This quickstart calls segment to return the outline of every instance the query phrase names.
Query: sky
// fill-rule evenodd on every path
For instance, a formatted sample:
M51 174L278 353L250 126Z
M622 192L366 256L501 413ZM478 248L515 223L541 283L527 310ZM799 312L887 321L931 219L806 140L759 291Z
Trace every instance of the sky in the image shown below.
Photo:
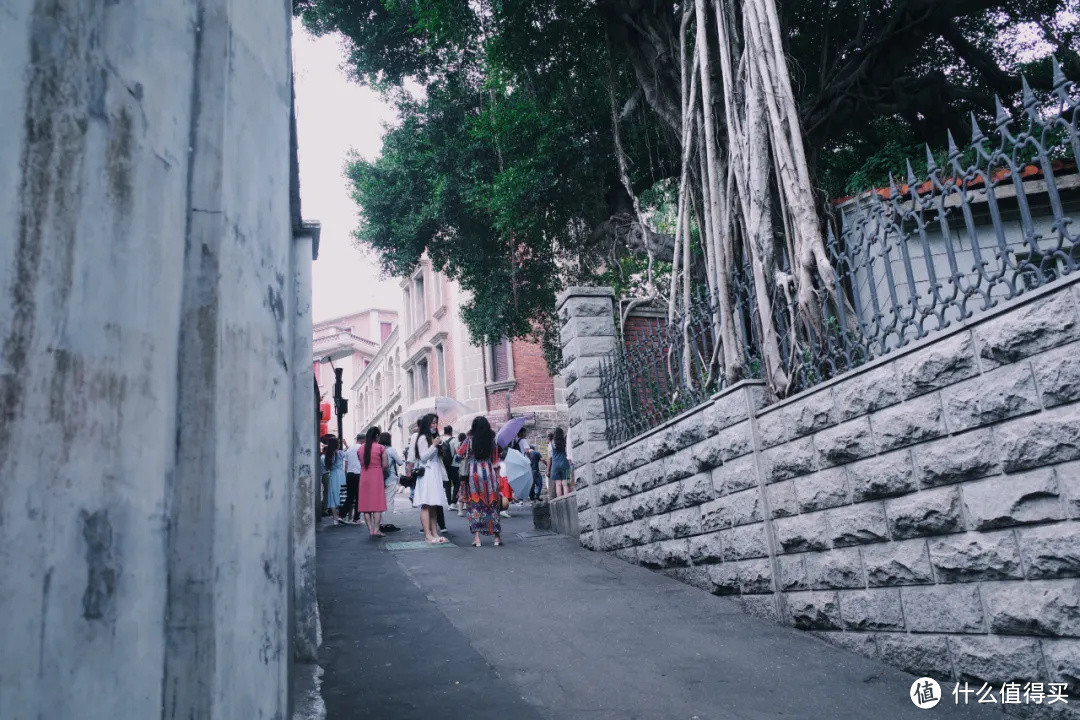
M295 19L293 43L301 204L304 220L322 223L319 256L313 267L313 320L317 322L373 306L400 311L401 293L396 279L381 279L376 258L369 252L355 247L352 234L358 223L358 207L351 197L349 184L344 175L344 168L351 149L370 161L379 155L384 123L394 122L394 112L375 92L348 80L342 68L345 56L340 39L334 35L316 39Z

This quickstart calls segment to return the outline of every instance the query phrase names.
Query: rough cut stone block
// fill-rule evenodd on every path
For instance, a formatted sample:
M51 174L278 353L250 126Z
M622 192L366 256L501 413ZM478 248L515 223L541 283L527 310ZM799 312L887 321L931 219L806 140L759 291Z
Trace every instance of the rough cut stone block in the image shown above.
M910 451L905 449L853 463L848 469L848 475L851 481L853 501L857 503L863 501L903 495L916 490L917 486Z
M740 421L747 419L748 415L747 399L743 391L737 391L729 393L717 399L705 411L705 422L709 433L713 434Z
M846 629L863 632L877 630L902 630L904 626L904 618L902 610L899 589L882 588L878 589L842 591L838 593L841 616Z
M624 496L623 491L616 482L610 481L597 484L596 489L601 504L607 504L615 502Z
M780 589L784 591L801 590L806 590L810 588L806 569L803 561L804 555L782 555L777 558L780 576L778 582Z
M889 363L847 379L833 387L833 394L840 421L848 420L861 415L893 405L900 401L901 397L894 364Z
M677 450L682 449L706 439L706 429L703 420L703 416L699 413L694 414L678 422L672 429L672 437L674 445Z
M974 353L971 335L967 331L933 342L923 348L898 359L896 363L904 396L910 398L947 386L978 374L978 368Z
M657 552L662 567L676 567L688 565L689 561L689 556L688 541L685 539L676 539L656 543Z
M1080 518L1080 463L1074 462L1057 466L1055 470L1060 491L1065 497L1066 513L1072 518Z
M949 632L972 633L984 632L984 620L978 585L973 584L953 584L955 585L913 586L902 588L903 608L908 630L915 632Z
M660 514L668 512L675 508L680 494L681 486L677 483L673 483L637 495L632 497L633 505L633 514L636 519Z
M714 564L723 561L723 546L721 533L716 532L689 538L689 553L691 561L696 565Z
M1043 412L1028 418L1023 418L1006 423L998 427L998 436L1001 446L1004 466L1006 473L1080 458L1080 406L1070 405Z
M691 449L687 448L679 451L663 460L665 481L669 483L693 476L697 473L697 464L693 457Z
M1042 580L1022 583L984 583L982 587L990 622L991 632L1008 635L1036 635L1054 637L1080 637L1080 582L1072 580Z
M813 433L836 423L839 414L836 410L832 394L829 388L817 391L813 391L788 405L787 409L797 436Z
M798 514L798 507L794 491L793 481L787 481L767 486L766 490L771 518L788 517Z
M806 437L777 446L765 451L761 454L767 482L775 482L797 476L808 474L814 470L817 456L811 437Z
M848 463L874 454L874 443L868 419L863 417L818 432L814 437L814 443L819 453L819 466L824 467Z
M663 566L660 556L659 547L658 543L650 543L639 546L637 549L638 562L642 565L649 568L656 569Z
M1022 529L1018 531L1020 549L1027 572L1027 577L1031 579L1042 579L1072 577L1080 576L1080 523L1067 522Z
M708 579L711 584L711 593L718 595L734 595L739 593L739 589L738 568L736 562L727 562L722 564L710 565L707 569L707 575Z
M674 538L674 532L670 514L665 514L653 516L647 519L647 526L649 529L648 542L655 542Z
M682 583L708 591L712 588L708 579L706 569L701 567L675 567L662 570L663 574Z
M1006 364L1077 339L1080 335L1080 326L1076 321L1076 312L1073 300L1066 290L1014 309L975 327L974 329L984 367Z
M732 516L730 504L726 497L703 503L700 507L702 527L702 532L710 532L716 530L725 529L732 526Z
M672 535L676 538L682 538L701 533L700 510L696 507L692 507L670 513L672 528Z
M948 427L954 432L977 427L1038 410L1039 406L1033 375L1026 363L1001 368L956 385L942 393Z
M1031 361L1038 387L1041 393L1044 406L1048 408L1080 400L1080 345L1074 344L1037 356Z
M582 547L591 551L596 551L600 549L598 540L597 539L595 530L588 532L582 532L579 537L579 541Z
M626 562L634 564L638 564L637 547L629 547L627 548L621 548L613 551L612 554L616 557Z
M829 508L845 504L850 500L847 485L847 469L842 467L836 467L822 470L812 474L797 478L793 481L796 495L801 512L807 512Z
M1077 696L1077 691L1080 686L1080 640L1051 640L1047 639L1041 642L1045 660L1049 666L1049 671L1053 682L1063 682L1069 684L1073 697Z
M900 668L918 676L928 676L940 679L952 679L952 666L949 653L948 643L945 637L930 635L912 635L900 633L883 633L876 636L880 659L889 664Z
M788 553L818 550L824 550L828 548L828 530L826 526L824 512L777 519L773 523L776 539L782 552Z
M676 450L670 427L656 433L646 441L641 448L640 452L649 460L658 460L673 454Z
M997 448L989 429L985 429L945 438L916 446L913 451L920 470L924 486L934 487L971 480L1000 472Z
M762 448L769 448L787 441L795 437L795 427L790 417L786 412L787 406L775 409L766 409L757 419L757 430L760 443Z
M771 562L767 559L743 560L738 563L738 572L741 591L745 594L773 593Z
M825 552L805 554L804 558L808 581L812 588L858 588L865 587L858 549L852 548Z
M681 495L680 504L686 507L698 505L708 501L714 497L714 491L712 481L711 473L700 473L681 481Z
M601 528L628 522L633 519L631 503L627 500L621 500L603 507L600 511L598 517Z
M964 485L964 497L969 520L974 528L983 530L1059 519L1063 516L1053 469L1045 468L1020 474L994 477Z
M726 496L723 500L728 503L731 509L732 523L737 526L761 522L763 518L760 493L758 487Z
M885 541L889 538L884 510L881 503L871 502L828 510L828 520L831 537L834 547L841 547Z
M811 630L837 630L841 629L839 606L834 592L797 592L784 594L784 599L789 619L796 628Z
M870 418L879 452L884 452L939 437L945 434L942 409L937 395L929 395L872 414Z
M719 493L732 493L758 486L758 473L756 460L754 455L747 455L725 463L712 471L713 486Z
M866 571L868 583L871 587L880 586L932 584L933 580L926 542L923 538L914 540L896 541L868 546L862 549L862 556Z
M950 644L955 665L960 681L998 683L1009 681L1039 681L1046 677L1038 640L992 636L971 636L951 638Z
M722 430L714 436L693 447L693 457L699 469L704 470L714 468L735 458L743 456L753 451L753 443L750 422L746 421Z
M769 553L764 524L760 524L738 527L728 531L724 538L725 560L737 560L767 557Z
M1013 532L1008 530L991 533L981 533L969 532L932 540L929 544L929 552L938 583L947 583L988 580L1022 579L1019 549Z
M813 635L830 644L867 657L877 657L876 641L873 633L822 631L812 631Z
M926 490L903 497L885 501L885 509L893 539L901 539L958 532L964 529L959 491L954 487L946 487L932 490Z
M638 468L635 472L635 493L647 491L663 485L667 482L665 470L665 465L663 461L655 461Z

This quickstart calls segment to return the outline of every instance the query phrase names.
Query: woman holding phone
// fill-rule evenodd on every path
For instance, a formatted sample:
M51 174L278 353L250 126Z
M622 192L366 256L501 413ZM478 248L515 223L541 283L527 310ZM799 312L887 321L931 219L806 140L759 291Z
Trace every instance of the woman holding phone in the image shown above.
M444 441L437 431L439 418L434 413L423 416L419 421L417 434L411 450L418 476L416 480L413 505L421 509L421 519L426 541L431 544L440 544L449 542L439 534L437 515L438 509L445 507L446 499L443 483L448 481L443 463L439 455L440 444Z

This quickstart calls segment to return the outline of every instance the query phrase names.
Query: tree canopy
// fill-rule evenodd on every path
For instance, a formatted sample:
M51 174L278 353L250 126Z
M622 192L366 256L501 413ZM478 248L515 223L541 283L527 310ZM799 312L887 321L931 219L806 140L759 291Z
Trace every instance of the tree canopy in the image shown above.
M414 268L423 252L473 295L462 315L476 340L552 331L554 298L559 287L607 272L609 281L626 282L625 265L642 270L641 250L651 247L661 270L675 250L672 225L681 165L683 88L680 43L685 40L685 2L626 0L296 0L296 11L315 34L338 31L347 39L348 69L358 81L382 90L394 103L401 122L386 133L382 155L371 163L357 158L347 168L362 215L356 238L377 251L387 272L400 275ZM985 117L993 112L995 94L1015 104L1023 71L1036 89L1050 86L1049 56L1055 53L1069 79L1080 80L1080 55L1076 54L1078 0L898 0L884 4L855 0L786 0L778 5L782 40L816 197L823 208L827 199L882 179L918 142L940 147L949 128L959 140L970 131L969 111ZM640 223L633 204L638 196L653 223ZM631 195L621 173L615 138L620 144ZM716 27L706 30L715 49Z

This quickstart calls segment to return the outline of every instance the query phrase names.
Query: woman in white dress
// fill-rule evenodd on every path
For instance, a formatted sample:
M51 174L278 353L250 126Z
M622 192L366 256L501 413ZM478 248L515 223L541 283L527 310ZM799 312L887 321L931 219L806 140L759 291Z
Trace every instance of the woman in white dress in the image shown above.
M437 521L437 507L445 507L446 499L443 483L448 481L445 469L439 454L439 448L444 439L437 433L438 417L434 414L428 414L421 418L411 454L417 470L423 468L423 473L416 480L413 504L421 509L421 521L427 543L438 544L449 542L440 536Z

